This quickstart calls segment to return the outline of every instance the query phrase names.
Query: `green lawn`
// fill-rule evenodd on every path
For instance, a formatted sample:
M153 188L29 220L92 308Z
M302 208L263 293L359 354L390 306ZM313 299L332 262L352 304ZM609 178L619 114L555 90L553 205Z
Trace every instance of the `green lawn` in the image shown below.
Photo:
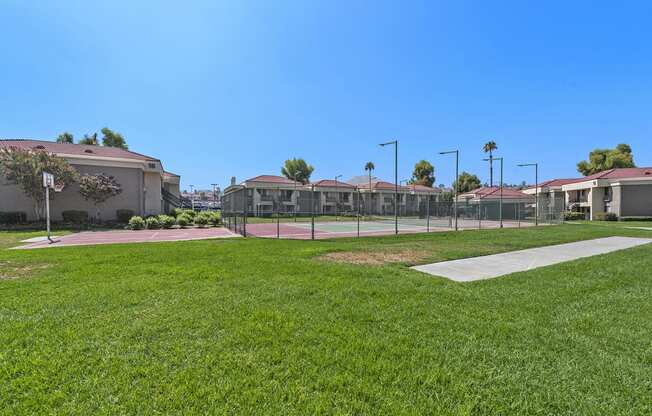
M652 245L645 246L491 280L462 284L413 272L402 263L377 266L334 263L316 257L329 253L419 252L422 261L458 258L611 235L652 236L652 232L612 226L566 225L527 229L493 230L330 241L304 241L245 239L44 249L31 251L0 250L0 339L0 414L415 414L604 414L652 414ZM0 232L0 244L9 245L15 235Z

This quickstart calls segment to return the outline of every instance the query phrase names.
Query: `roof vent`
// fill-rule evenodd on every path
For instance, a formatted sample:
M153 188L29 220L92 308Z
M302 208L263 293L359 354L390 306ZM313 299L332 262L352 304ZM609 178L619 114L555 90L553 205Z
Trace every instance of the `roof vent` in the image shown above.
M35 149L37 149L41 150L45 149L45 146L41 145L37 145L36 147L35 145Z
M89 149L84 150L85 153L94 153L93 150Z

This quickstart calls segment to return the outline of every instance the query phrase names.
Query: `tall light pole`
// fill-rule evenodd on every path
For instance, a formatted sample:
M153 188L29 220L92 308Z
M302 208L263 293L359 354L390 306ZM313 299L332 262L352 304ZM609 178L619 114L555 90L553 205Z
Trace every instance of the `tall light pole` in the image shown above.
M454 204L455 226L455 230L458 231L458 220L457 203L459 187L459 150L454 150L450 151L439 152L440 155L455 154L456 166L455 182L454 191Z
M538 162L536 163L529 163L516 165L519 167L531 167L531 166L535 167L535 226L538 226L539 207L538 202Z
M336 199L336 221L338 221L339 212L340 198L339 189L338 178L342 177L341 173L340 175L335 176Z
M395 179L394 177L395 187L395 204L394 208L395 218L395 234L398 234L398 176L398 140L388 142L379 144L382 148L388 145L394 145L395 154L394 169Z
M503 160L504 162L503 157L497 158L494 157L490 159L482 159L485 161L489 161L496 160L500 160L500 201L499 210L500 228L503 228Z
M217 191L216 191L218 184L211 184L211 185L213 188L213 208L217 209Z
M189 185L189 186L191 190L191 197L190 195L191 203L191 207L194 212L194 185Z

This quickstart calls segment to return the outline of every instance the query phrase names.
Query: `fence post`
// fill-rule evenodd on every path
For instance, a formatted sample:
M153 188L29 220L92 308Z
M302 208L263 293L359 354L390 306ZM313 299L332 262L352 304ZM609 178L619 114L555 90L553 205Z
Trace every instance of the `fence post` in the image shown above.
M280 190L277 186L277 200L275 206L276 210L277 234L277 239L280 238L280 219L279 215L280 197Z
M426 218L427 228L427 232L430 232L430 209L431 197L429 194L427 197Z
M314 240L315 238L315 233L314 224L315 214L314 193L314 184L312 185L311 194L311 239Z
M361 202L360 198L361 196L359 188L357 190L358 197L357 202L357 237L360 237L360 208Z
M521 202L517 203L517 214L518 228L522 227L521 226L520 208L520 203Z
M481 229L482 221L482 209L481 211L482 205L482 200L481 197L478 201L478 215L479 225L479 229Z

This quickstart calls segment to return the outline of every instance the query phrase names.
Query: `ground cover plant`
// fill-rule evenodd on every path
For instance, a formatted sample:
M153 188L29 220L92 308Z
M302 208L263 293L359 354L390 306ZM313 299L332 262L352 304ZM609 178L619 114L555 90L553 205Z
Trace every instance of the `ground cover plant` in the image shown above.
M652 411L652 343L652 249L650 245L486 281L462 284L408 270L406 263L458 258L614 235L652 237L652 232L605 225L565 225L534 228L437 233L323 241L240 239L28 250L0 250L0 263L24 270L19 277L0 281L0 414L173 414L178 413L293 414L648 414ZM326 258L333 253L413 252L422 253L418 260L391 259L390 263L354 264ZM0 232L0 244L13 245L21 236Z

